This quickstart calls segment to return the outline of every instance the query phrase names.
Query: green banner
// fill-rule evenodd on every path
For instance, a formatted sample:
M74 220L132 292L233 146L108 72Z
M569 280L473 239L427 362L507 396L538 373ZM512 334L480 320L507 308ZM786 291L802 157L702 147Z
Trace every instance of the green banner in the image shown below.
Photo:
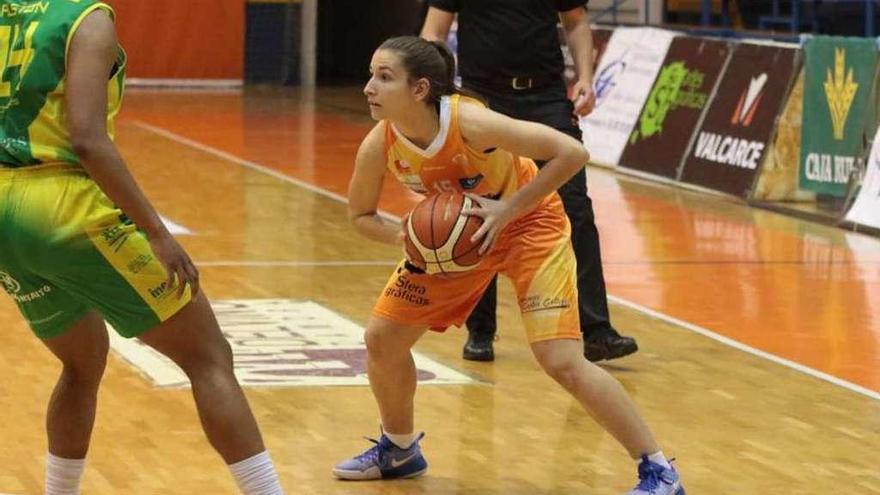
M805 82L803 106L803 119L800 161L800 188L843 198L850 175L863 151L863 134L872 132L876 124L876 99L874 86L877 60L877 47L875 39L816 36L808 39L805 48Z

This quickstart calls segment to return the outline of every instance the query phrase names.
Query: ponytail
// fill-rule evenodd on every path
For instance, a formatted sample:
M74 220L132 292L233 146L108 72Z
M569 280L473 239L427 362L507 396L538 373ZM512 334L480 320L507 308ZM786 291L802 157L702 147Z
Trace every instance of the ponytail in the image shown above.
M436 49L442 57L446 67L447 71L445 80L449 82L449 87L448 91L441 91L441 94L453 94L456 88L455 87L454 82L456 70L456 62L453 55L444 42L434 40L436 41L429 41Z
M455 86L456 63L453 55L446 45L440 41L429 41L413 36L403 36L387 39L378 49L394 50L400 55L403 65L411 80L417 80L423 78L429 80L430 88L426 103L438 106L442 97L447 95L458 94L472 98L486 104L485 99L471 91L460 89Z

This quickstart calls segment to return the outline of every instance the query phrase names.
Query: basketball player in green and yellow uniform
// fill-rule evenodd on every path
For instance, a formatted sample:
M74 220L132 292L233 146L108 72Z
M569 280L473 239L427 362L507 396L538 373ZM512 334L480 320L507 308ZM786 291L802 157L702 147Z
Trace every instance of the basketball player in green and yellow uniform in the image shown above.
M210 443L226 461L244 494L282 494L278 478L247 402L233 374L232 355L203 293L199 291L198 272L187 254L166 229L128 171L112 141L114 122L122 98L126 58L116 39L112 8L95 0L0 0L0 281L36 334L64 366L50 401L47 420L48 448L46 494L77 494L95 417L97 394L109 347L105 319L124 337L136 337L174 360L188 375L202 424Z

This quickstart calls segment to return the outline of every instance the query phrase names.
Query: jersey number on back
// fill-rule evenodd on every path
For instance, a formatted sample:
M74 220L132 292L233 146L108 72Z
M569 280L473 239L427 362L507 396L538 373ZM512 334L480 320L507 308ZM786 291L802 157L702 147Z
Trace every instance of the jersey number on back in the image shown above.
M6 25L0 26L0 67L2 71L0 75L0 98L6 98L12 95L12 84L19 85L34 57L34 51L32 47L33 36L40 22L31 22L24 31L19 25ZM21 44L23 35L23 48L13 50L14 46ZM11 69L19 67L17 73Z

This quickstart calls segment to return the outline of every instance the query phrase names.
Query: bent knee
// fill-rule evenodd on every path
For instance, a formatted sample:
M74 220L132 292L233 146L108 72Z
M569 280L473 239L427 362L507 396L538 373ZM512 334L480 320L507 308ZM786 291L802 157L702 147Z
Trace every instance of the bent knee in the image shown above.
M368 326L364 333L364 339L367 350L371 355L379 355L387 353L390 347L390 337L387 331L381 328Z
M177 356L176 362L187 375L199 374L230 373L233 371L233 357L231 346L225 338L223 339L213 339L209 342L199 346L192 352Z
M547 359L540 362L541 366L550 377L567 389L572 387L584 378L583 363L578 360L572 359Z
M400 332L396 331L393 327L386 325L368 325L364 335L365 342L369 356L374 359L387 359L402 355L409 353L409 348L401 337Z
M62 361L62 378L66 380L86 385L97 385L101 380L106 367L107 357L107 352L96 354L89 357L74 360Z

